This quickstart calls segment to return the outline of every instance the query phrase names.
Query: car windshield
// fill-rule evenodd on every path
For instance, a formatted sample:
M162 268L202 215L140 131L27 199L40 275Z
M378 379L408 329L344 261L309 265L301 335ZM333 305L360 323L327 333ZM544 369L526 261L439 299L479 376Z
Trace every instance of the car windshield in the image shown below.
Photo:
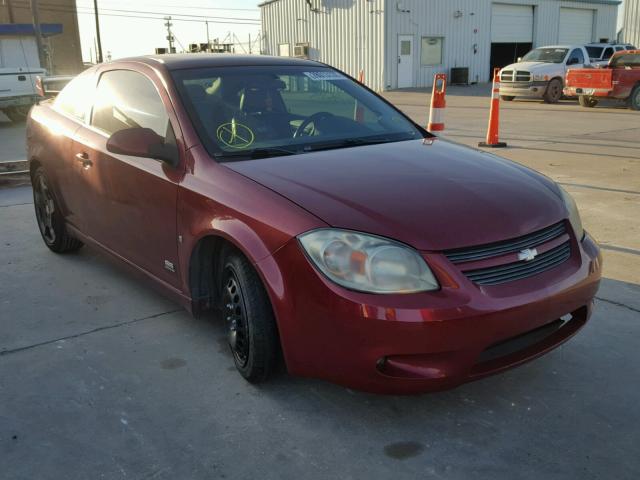
M539 48L531 51L523 57L522 61L526 62L529 61L533 62L554 63L562 63L569 49L563 48Z
M600 59L602 55L603 49L603 47L591 46L587 46L586 49L590 58L593 59Z
M377 96L343 74L326 67L304 66L235 66L173 71L174 80L201 139L211 154L223 161L305 153L313 151L424 138L426 134L400 113Z

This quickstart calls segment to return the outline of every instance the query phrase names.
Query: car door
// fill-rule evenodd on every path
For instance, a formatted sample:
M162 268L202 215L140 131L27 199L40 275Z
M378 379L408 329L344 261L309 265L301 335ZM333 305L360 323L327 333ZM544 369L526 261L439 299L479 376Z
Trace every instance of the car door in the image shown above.
M88 235L114 253L171 285L177 286L179 277L177 255L176 208L178 185L183 176L183 161L175 168L160 160L111 153L107 149L107 142L111 134L124 129L138 127L149 128L169 141L178 144L175 133L179 131L173 110L166 93L153 72L147 74L132 70L119 69L104 71L99 78L89 126L81 129L76 135L75 153L87 177L88 188L83 216L86 220Z
M67 224L84 233L86 232L85 216L81 213L85 207L88 188L86 182L87 176L83 169L83 164L76 159L74 142L77 134L87 120L95 91L95 77L92 70L79 75L68 84L56 98L52 106L53 110L58 113L59 117L51 129L55 143L49 146L48 161L52 170L50 173L55 179L57 199L59 203Z

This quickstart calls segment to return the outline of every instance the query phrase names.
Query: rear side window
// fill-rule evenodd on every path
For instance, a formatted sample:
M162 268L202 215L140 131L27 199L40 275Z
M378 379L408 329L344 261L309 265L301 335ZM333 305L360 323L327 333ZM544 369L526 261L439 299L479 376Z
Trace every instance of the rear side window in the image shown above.
M95 76L91 73L86 73L78 76L65 86L56 98L54 102L54 109L55 109L84 122L92 102L95 91Z
M614 52L613 48L610 47L606 49L603 56L603 59L610 59Z
M151 80L137 72L125 70L115 70L104 73L100 78L96 92L96 97L91 121L91 125L109 134L129 128L149 128L162 137L166 136L169 123L168 115L159 94Z

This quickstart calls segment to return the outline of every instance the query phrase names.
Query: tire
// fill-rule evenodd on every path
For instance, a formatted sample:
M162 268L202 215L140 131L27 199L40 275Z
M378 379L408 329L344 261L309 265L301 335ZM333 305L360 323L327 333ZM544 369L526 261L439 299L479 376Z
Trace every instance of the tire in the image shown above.
M63 253L76 251L82 247L83 243L69 234L67 230L59 208L51 191L42 167L38 167L32 177L32 181L36 218L43 241L50 250L56 253Z
M23 123L26 119L30 110L30 106L21 106L19 107L11 107L4 110L5 115L14 123Z
M220 284L223 315L225 319L229 344L237 370L249 383L260 383L267 380L275 368L279 351L279 341L274 316L268 296L256 271L243 255L234 249L228 248L221 266Z
M549 83L543 97L545 103L553 104L558 103L562 96L563 90L563 84L560 79L554 78Z
M598 103L598 100L592 97L591 97L584 95L580 95L578 99L579 103L582 107L591 108L595 107Z
M633 90L629 98L629 108L636 111L640 111L640 85L637 85Z
M514 100L515 98L515 96L507 96L503 95L499 98L501 98L501 100L509 102Z

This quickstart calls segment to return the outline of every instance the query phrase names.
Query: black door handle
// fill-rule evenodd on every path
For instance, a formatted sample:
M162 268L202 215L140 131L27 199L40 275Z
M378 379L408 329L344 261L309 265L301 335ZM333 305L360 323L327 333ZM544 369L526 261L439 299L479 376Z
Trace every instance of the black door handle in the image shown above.
M92 166L92 162L89 158L89 155L85 152L80 152L75 155L76 160L82 163L84 169L88 168Z

